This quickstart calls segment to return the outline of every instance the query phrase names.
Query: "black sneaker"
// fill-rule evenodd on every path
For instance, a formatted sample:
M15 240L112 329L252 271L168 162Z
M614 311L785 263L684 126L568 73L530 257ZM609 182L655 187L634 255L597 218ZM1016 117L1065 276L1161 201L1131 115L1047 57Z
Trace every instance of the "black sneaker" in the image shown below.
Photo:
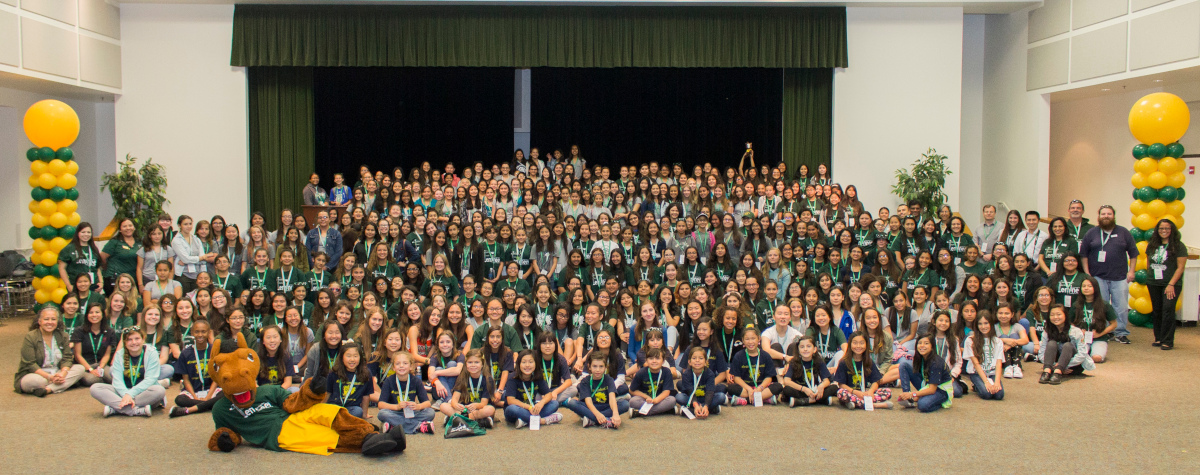
M1127 336L1123 335L1121 336L1117 336L1113 338L1113 340L1123 344L1132 344L1131 340L1129 340Z
M477 421L483 428L488 429L492 429L494 424L493 417L490 416L485 418L477 420Z
M42 398L46 396L49 392L47 389L43 388L37 388L31 391L30 390L30 394L39 398Z
M1058 385L1061 384L1062 380L1062 374L1058 373L1053 373L1055 374L1052 374L1048 382L1048 384L1054 385Z
M188 414L185 408L180 406L176 406L171 408L169 412L169 418L174 418L184 416Z

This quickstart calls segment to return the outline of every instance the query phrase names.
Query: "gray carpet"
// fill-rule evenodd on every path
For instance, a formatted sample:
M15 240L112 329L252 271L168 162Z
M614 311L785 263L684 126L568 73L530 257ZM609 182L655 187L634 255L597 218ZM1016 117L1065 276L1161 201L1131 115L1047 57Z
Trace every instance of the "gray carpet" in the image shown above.
M1034 364L1027 363L1025 380L1005 380L1006 400L999 402L981 401L972 394L956 401L951 409L923 415L912 410L850 411L838 408L737 408L704 422L666 416L628 421L619 431L580 428L578 418L568 411L563 423L534 432L501 426L482 437L452 440L426 435L409 436L409 449L403 455L374 459L339 453L328 457L273 452L245 446L230 454L208 452L205 446L213 425L207 413L170 421L160 409L149 419L116 416L102 420L100 406L81 388L41 399L0 391L0 442L6 447L2 471L9 473L64 471L189 473L287 471L347 473L384 465L504 473L604 469L618 472L733 471L790 472L802 467L861 472L1029 472L1053 466L1054 472L1200 472L1200 452L1192 441L1200 420L1192 395L1200 393L1199 331L1192 327L1179 332L1176 351L1166 352L1150 347L1150 330L1134 329L1134 345L1113 344L1109 361L1090 377L1069 379L1059 386L1037 385ZM27 319L6 321L0 332L0 374L13 375Z

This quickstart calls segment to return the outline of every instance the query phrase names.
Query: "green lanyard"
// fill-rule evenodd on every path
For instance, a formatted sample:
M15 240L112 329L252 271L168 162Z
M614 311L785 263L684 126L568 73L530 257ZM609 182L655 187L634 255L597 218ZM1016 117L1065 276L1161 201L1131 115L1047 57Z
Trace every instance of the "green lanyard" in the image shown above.
M801 365L805 385L811 390L815 392L816 386L815 381L815 377L814 373L815 369L811 361L806 366L802 360Z
M227 289L227 286L230 276L227 274L224 280L225 281L222 281L219 275L219 273L216 277L216 282L217 286L224 290L225 289Z
M595 378L590 378L588 382L591 390L589 397L593 397L596 393L597 389L603 386L604 379L603 376L597 381ZM597 382L600 384L593 384Z
M522 386L524 390L527 401L531 406L535 404L534 401L536 386L531 379L527 387L525 382L522 382Z
M757 387L760 373L759 364L760 359L761 361L761 353L755 356L755 360L751 364L750 357L748 350L745 355L749 369L749 373L752 380L754 386Z
M475 402L481 400L479 396L483 380L482 373L481 373L477 383L476 378L468 376L469 389L470 397L470 402Z
M549 367L546 366L547 359L542 359L543 377L547 382L551 382L554 374L553 370L555 366L555 360L551 358Z
M852 362L853 368L854 366L855 376L859 379L860 387L861 391L865 392L865 379L862 367L865 363L856 362Z
M139 355L136 367L133 365L133 361L131 360L130 366L127 370L127 374L129 375L131 383L135 385L141 380L141 376L144 365L145 353L144 351Z
M203 358L201 356L200 350L195 350L196 360L196 367L198 375L198 382L204 384L205 376L204 372L207 365L211 349L206 347Z
M658 388L661 382L663 373L661 370L657 375L657 378L653 378L651 373L648 372L648 383L650 387L650 393L651 397L657 397L658 392Z
M101 357L99 349L103 346L104 339L104 335L102 333L98 343L93 334L89 333L89 342L91 347L93 351L93 355L97 363L101 360Z
M398 398L400 402L409 402L409 391L411 384L411 376L406 378L404 391L400 394ZM400 382L398 374L394 375L394 376L398 390L400 387Z

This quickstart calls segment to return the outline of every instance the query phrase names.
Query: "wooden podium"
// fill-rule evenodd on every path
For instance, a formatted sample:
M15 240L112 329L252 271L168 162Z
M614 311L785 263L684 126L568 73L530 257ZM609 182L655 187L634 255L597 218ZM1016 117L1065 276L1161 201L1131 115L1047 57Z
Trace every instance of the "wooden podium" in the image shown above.
M313 227L317 226L317 217L320 212L336 209L344 210L346 206L322 205L302 205L302 214L305 218L309 226Z

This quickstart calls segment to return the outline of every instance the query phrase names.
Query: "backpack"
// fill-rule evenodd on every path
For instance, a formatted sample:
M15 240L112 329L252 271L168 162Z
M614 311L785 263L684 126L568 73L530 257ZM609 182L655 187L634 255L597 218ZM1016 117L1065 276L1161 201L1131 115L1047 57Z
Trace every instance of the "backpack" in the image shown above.
M486 429L482 428L476 421L472 420L468 417L468 412L465 408L462 412L454 414L446 419L444 434L445 439L468 437L486 435Z
M0 253L0 278L9 278L15 276L26 276L33 268L32 262L27 261L21 254L14 250L10 250ZM16 273L19 269L24 271L20 274ZM23 263L28 263L28 266L22 266Z

